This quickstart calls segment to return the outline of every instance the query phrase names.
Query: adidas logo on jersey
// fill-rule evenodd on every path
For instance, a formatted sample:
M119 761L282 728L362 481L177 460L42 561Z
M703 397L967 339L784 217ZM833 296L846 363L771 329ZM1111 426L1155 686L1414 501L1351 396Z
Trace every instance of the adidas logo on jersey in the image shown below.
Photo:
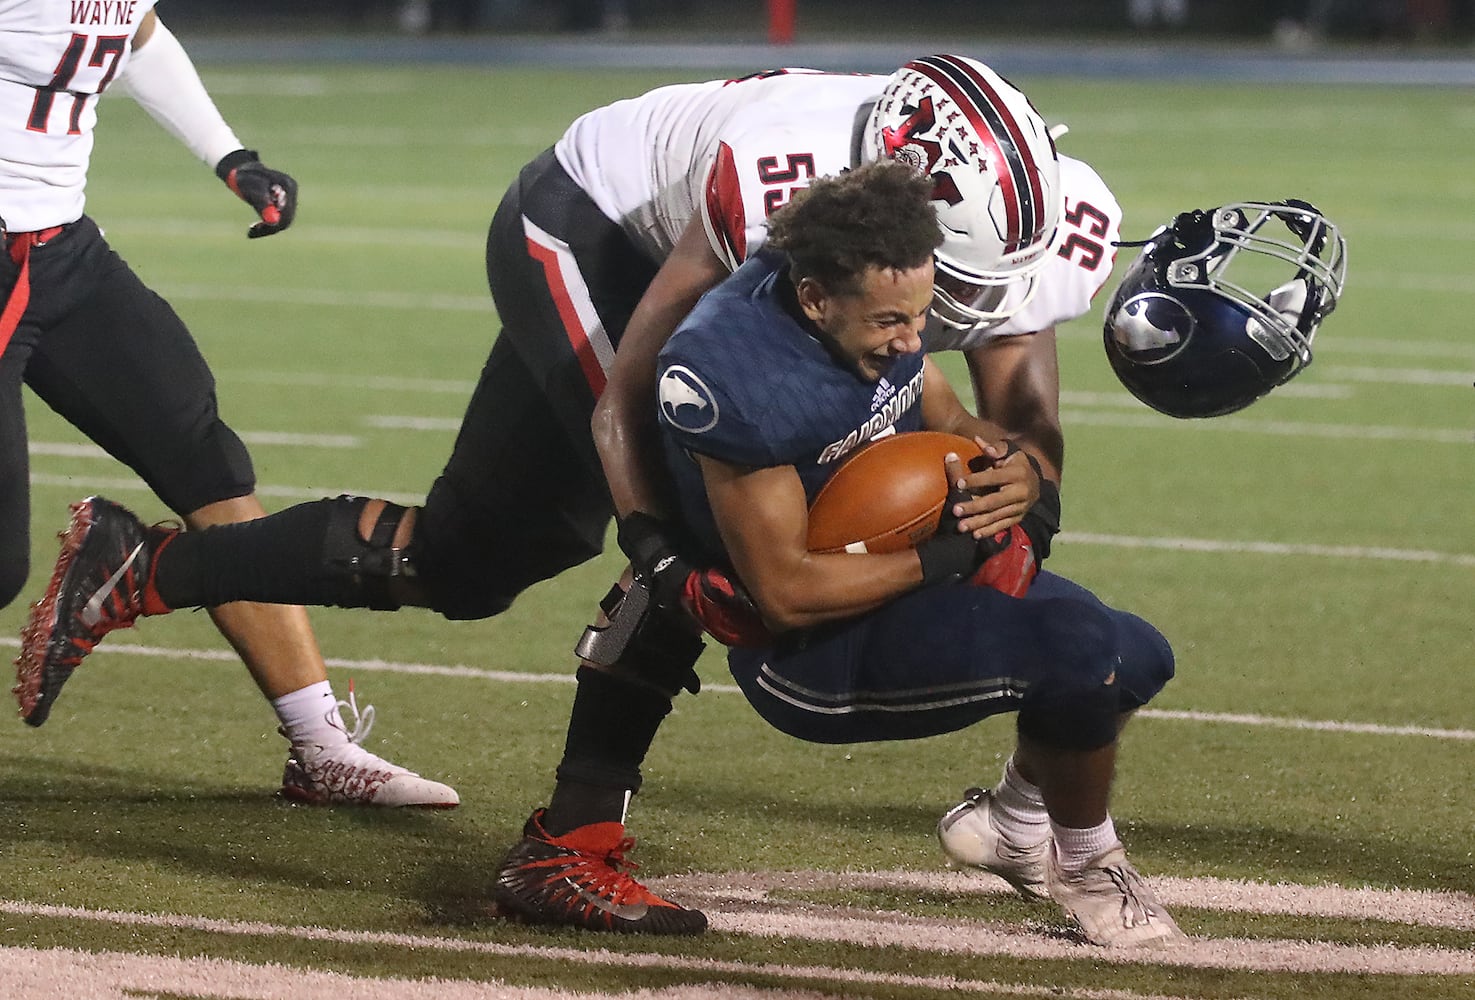
M879 381L872 398L870 408L872 412L876 411L886 404L897 392L897 388L883 376Z

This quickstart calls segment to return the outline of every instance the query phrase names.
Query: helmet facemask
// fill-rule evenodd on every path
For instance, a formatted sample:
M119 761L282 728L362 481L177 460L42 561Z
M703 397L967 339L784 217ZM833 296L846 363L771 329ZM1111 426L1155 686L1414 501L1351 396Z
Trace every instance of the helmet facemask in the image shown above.
M964 333L991 328L1005 322L1032 300L1038 288L1038 276L1034 272L1002 281L979 282L967 276L959 275L950 270L946 261L939 256L936 260L936 276L931 314L946 328Z
M1295 358L1286 380L1312 361L1312 343L1322 320L1335 309L1345 281L1346 245L1336 226L1309 203L1293 200L1279 203L1233 202L1208 212L1198 211L1180 214L1171 228L1153 239L1174 257L1163 272L1167 285L1178 288L1200 288L1235 303L1252 314L1245 333L1277 361Z
M1308 202L1289 200L1282 202L1247 201L1182 213L1143 242L1118 244L1145 247L1119 283L1106 312L1103 334L1107 357L1119 379L1141 402L1174 417L1210 417L1239 411L1292 378L1311 363L1313 342L1322 321L1333 311L1344 288L1347 246L1336 226Z

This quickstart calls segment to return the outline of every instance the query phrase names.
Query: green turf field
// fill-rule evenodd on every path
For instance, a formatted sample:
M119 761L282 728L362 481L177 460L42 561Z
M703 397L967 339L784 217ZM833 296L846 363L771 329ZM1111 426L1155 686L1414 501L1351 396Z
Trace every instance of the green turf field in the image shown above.
M1179 423L1139 406L1115 382L1099 349L1100 308L1061 332L1067 527L1050 565L1156 622L1176 645L1180 675L1126 734L1113 814L1133 857L1196 940L1186 958L1119 962L1070 941L1061 918L943 869L932 827L967 784L992 783L1013 736L1007 717L936 741L845 748L806 746L767 729L733 691L716 651L702 662L708 692L680 699L651 756L630 825L644 876L714 913L714 932L694 941L631 941L503 926L483 911L490 869L550 787L571 699L572 644L619 565L612 555L535 589L495 621L450 624L429 613L313 612L339 694L350 680L380 714L370 747L459 789L464 805L445 815L390 815L291 806L273 799L285 753L272 714L203 614L180 613L111 637L72 680L45 728L0 725L0 994L49 997L50 974L24 978L36 962L88 963L55 948L172 959L158 980L98 996L276 997L233 963L202 975L197 957L357 976L363 996L421 996L389 978L447 977L423 996L494 996L517 987L613 992L706 984L704 995L928 997L945 995L1234 998L1475 997L1475 861L1468 775L1475 771L1471 407L1475 118L1468 91L1017 79L1048 119L1072 126L1061 150L1093 163L1125 206L1127 236L1144 236L1175 211L1241 198L1307 197L1341 224L1351 247L1348 293L1322 331L1313 368L1242 415ZM302 183L299 219L289 234L247 242L248 210L127 100L105 100L88 203L112 243L186 318L213 364L224 414L249 440L268 507L344 492L419 500L448 453L457 419L497 328L482 272L485 228L507 182L581 111L677 77L657 74L292 67L213 67L204 75L238 134ZM39 406L31 406L35 598L44 586L69 501L100 491L155 519L167 514L136 479ZM0 611L0 650L13 656L24 607ZM348 996L325 977L306 977L292 996Z

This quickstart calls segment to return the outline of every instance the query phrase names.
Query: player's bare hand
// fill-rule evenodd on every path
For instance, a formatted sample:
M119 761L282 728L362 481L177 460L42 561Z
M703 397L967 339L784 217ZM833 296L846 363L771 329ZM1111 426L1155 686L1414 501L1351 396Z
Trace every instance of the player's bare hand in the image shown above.
M1016 448L1011 452L1006 442L992 442L976 439L984 455L973 461L970 468L964 468L961 462L948 464L949 481L970 493L971 499L954 505L953 513L959 520L960 529L980 540L1011 528L1021 520L1040 495L1039 477L1024 453Z

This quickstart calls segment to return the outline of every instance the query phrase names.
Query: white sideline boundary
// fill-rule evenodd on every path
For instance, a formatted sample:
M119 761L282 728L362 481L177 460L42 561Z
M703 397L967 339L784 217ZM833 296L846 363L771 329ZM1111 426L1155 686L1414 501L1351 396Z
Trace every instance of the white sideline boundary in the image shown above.
M1252 713L1231 713L1143 708L1136 713L1136 718L1378 736L1413 737L1462 742L1475 741L1475 730L1269 716ZM428 664L375 659L357 659L325 657L327 667L361 673L385 673L415 676L436 676L487 681L495 683L574 684L574 673L542 673L494 670L459 664ZM98 647L92 657L116 654L200 662L238 663L238 656L231 650L159 647L123 641L111 641ZM737 685L703 682L702 692L732 695L741 693ZM0 648L20 648L19 639L3 636L0 640Z

